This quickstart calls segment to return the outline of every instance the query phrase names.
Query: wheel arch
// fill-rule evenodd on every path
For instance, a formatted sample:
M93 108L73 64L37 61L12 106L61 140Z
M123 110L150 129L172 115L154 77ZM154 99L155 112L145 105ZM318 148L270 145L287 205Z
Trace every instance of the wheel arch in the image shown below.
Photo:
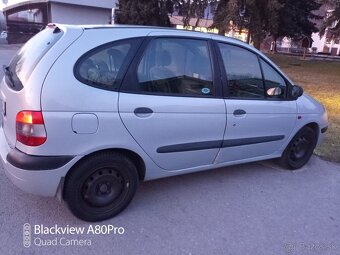
M79 159L67 173L63 179L63 183L60 185L58 199L65 201L73 214L80 219L91 222L100 221L110 218L118 214L126 208L131 201L136 192L139 181L143 177L142 166L138 164L144 163L140 157L135 152L125 149L103 149L91 153ZM100 179L104 171L107 172L101 182L105 182L109 181L109 184L105 183L105 187L118 184L119 185L114 196L105 196L109 193L113 193L115 188L103 191L98 196L100 182L92 182L95 186L91 188L87 179L91 179L90 183L97 177ZM116 177L123 176L120 180L113 181L109 179L105 179L107 174L111 174ZM85 190L90 190L91 195L84 195ZM120 174L114 174L113 171L118 171ZM106 198L101 196L103 193ZM113 169L117 167L122 169ZM111 162L113 168L110 167Z
M307 126L311 128L312 128L315 133L316 137L316 141L318 140L320 132L320 128L318 123L314 122L311 122L303 126L300 130Z
M296 130L296 132L292 134L288 143L285 147L285 149L288 145L290 143L297 133L298 133L303 129L306 127L308 127L312 128L315 133L316 137L316 141L318 140L320 131L320 128L318 123L314 121L310 121L312 122L309 122L305 124Z
M77 165L81 163L82 161L87 159L87 158L95 156L96 154L100 154L104 152L117 152L122 154L126 156L134 163L136 167L138 172L138 176L140 181L143 181L145 177L145 173L146 169L144 161L140 155L139 155L135 152L131 150L120 148L113 148L111 149L104 149L92 152L88 154L83 157L77 162L76 162L68 172L65 177L66 178L73 169L77 167Z
M289 138L285 144L281 147L281 156L282 156L285 150L297 133L301 131L303 128L308 127L312 128L315 133L316 137L316 141L318 140L320 131L320 127L318 123L314 121L312 121L305 124L296 130L297 131L292 132Z
M285 168L291 170L299 169L307 163L315 148L319 135L320 130L319 125L317 122L310 121L312 122L307 123L299 128L292 136L286 145L283 150L280 158L278 158L278 162ZM314 134L314 138L315 140L313 146L313 147L311 143L308 148L313 148L312 149L313 150L308 149L304 151L302 156L293 156L296 158L292 159L290 158L291 144L295 141L295 137L301 133L301 132L308 127L309 132L312 130Z

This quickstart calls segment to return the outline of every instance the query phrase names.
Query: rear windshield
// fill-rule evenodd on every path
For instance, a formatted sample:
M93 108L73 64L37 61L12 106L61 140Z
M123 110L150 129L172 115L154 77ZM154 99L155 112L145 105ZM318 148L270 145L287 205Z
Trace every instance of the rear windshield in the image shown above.
M52 47L61 37L63 33L60 29L56 27L50 28L48 27L36 35L27 42L17 53L12 60L10 64L7 68L6 76L8 79L8 81L13 89L18 90L22 89L25 83L30 76L32 72L37 65L41 59Z

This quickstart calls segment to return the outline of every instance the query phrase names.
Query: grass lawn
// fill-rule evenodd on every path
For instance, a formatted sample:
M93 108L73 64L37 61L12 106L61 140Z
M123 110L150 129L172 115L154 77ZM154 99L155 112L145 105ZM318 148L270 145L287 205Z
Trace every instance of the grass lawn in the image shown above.
M322 157L333 161L340 162L340 62L313 60L302 60L301 57L295 57L280 55L270 55L267 56L282 69L295 83L303 87L305 91L323 104L327 110L330 124L323 145L317 148L316 154Z

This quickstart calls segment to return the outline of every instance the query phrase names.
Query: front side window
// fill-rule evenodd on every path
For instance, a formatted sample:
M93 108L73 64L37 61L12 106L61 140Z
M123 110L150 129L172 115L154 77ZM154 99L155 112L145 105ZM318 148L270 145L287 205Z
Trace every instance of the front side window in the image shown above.
M139 91L158 94L174 94L192 96L210 96L214 95L213 79L212 74L212 69L208 45L206 41L190 39L174 38L159 38L150 42L139 64L137 71L137 75L139 87Z
M80 59L76 65L75 72L77 79L86 84L91 86L103 88L115 88L119 80L119 75L123 65L127 61L132 57L131 54L132 49L137 44L132 40L126 40L107 45L101 46L97 49L93 50L86 54Z
M222 57L225 69L227 75L228 83L229 96L235 98L241 98L260 99L265 97L265 93L263 83L262 74L257 55L243 48L227 44L219 43L219 47Z
M286 83L284 79L282 77L276 70L263 60L261 58L261 64L263 73L267 96L273 98L285 98L286 92Z

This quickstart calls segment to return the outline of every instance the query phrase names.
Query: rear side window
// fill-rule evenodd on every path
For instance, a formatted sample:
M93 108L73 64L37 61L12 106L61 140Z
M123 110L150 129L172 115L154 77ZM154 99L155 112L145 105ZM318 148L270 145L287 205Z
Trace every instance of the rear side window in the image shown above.
M264 87L261 70L258 59L257 55L243 48L227 44L219 43L219 46L228 80L228 85L229 93L230 97L239 98L245 98L260 99L265 98L265 94Z
M81 57L77 62L75 66L75 75L77 79L83 83L91 86L109 90L116 89L119 85L129 62L130 62L136 50L142 39L140 38L136 38L134 39L128 39L106 44L92 50Z
M139 91L150 93L167 95L169 94L189 96L213 96L214 94L212 67L207 41L201 40L178 38L159 38L152 41L148 46L140 62L137 70L137 74L139 86Z
M6 76L13 89L18 90L22 89L25 81L29 78L32 72L42 58L63 35L63 31L56 27L51 28L47 27L47 28L40 32L27 42L17 53L14 57L7 69Z

